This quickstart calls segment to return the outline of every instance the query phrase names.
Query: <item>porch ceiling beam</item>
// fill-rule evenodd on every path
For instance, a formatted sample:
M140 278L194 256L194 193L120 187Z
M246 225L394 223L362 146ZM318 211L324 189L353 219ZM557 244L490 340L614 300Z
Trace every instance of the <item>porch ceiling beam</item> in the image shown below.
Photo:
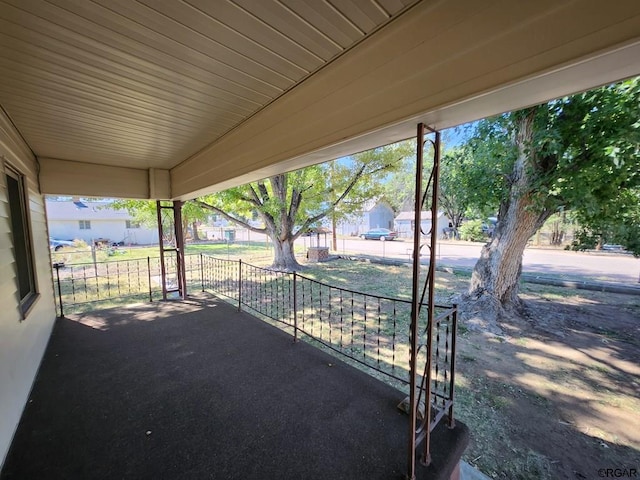
M595 0L516 2L502 1L445 0L423 2L294 88L214 143L171 169L172 197L184 199L326 160L411 136L418 120L440 129L640 74L640 1L623 0L608 4Z
M45 194L127 198L136 199L170 199L169 171L160 169L141 169L102 165L65 160L45 158L40 160L39 176L41 193Z

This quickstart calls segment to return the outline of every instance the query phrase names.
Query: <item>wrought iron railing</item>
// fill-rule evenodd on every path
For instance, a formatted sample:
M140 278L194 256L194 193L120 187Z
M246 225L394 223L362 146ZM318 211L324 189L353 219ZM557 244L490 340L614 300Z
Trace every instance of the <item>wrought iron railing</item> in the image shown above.
M202 275L202 290L206 289L227 297L231 299L238 298L237 292L239 288L239 262L234 260L214 258L209 256L201 255Z
M203 288L226 297L237 306L290 327L295 338L306 337L354 361L406 385L410 385L410 333L411 301L369 294L326 284L295 272L279 272L238 261L227 260L202 255ZM426 348L427 329L420 333L423 338L417 358L419 377L419 401L423 406L423 413L417 429L419 435L431 430L446 416L449 425L453 426L455 339L457 323L457 307L437 305L431 350ZM424 400L427 390L425 382L427 368L431 368L430 419L425 415Z
M236 293L240 308L244 306L261 315L286 325L295 327L295 315L292 307L295 303L294 294L294 279L295 274L270 270L239 261L237 262L240 278L239 287Z
M416 428L417 444L425 437L427 430L432 431L446 415L448 425L451 429L455 425L453 408L454 404L455 359L457 324L457 307L453 306L447 309L440 310L434 321L433 337L431 352L426 349L426 343L422 343L418 351L418 367L416 371L420 372L418 384L418 397L417 402L421 414ZM423 409L426 392L431 395L431 408L428 414ZM431 368L431 390L426 389L427 368ZM426 328L422 336L427 337ZM427 358L430 352L432 358Z
M294 307L298 318L298 330L317 341L355 361L397 380L406 383L408 379L408 323L410 319L410 301L374 295L329 285L295 273L294 278L297 294L297 303Z
M301 337L315 341L356 362L406 385L410 384L410 341L411 301L369 294L327 284L297 273L280 272L239 261L217 258L202 254L185 255L187 290L205 290L225 297L237 307L280 323L290 329L295 339ZM92 309L105 302L111 305L120 300L154 301L162 298L161 270L159 258L148 257L141 259L71 265L54 264L60 317L72 312ZM423 414L417 431L432 430L445 415L453 426L454 373L455 361L456 307L436 305L436 317L431 352L425 346L426 330L420 334L423 339L417 358L420 375L420 401L424 405L426 368L431 368L430 418Z
M56 295L58 314L62 317L66 314L93 309L99 306L122 304L123 301L150 301L162 299L162 289L160 259L156 256L137 259L70 264L66 264L58 262L53 264L56 287ZM201 263L199 254L185 255L185 266L187 283L192 289L201 286ZM169 282L173 281L175 266L167 265L167 275Z

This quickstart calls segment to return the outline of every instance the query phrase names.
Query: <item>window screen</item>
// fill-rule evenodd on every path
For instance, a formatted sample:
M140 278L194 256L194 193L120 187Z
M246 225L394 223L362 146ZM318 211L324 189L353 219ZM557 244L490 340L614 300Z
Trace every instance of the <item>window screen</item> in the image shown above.
M33 257L27 212L27 201L23 181L23 177L16 173L9 171L6 175L7 189L9 204L9 211L11 223L11 230L15 260L17 267L17 281L21 307L23 314L28 310L36 295L33 265Z

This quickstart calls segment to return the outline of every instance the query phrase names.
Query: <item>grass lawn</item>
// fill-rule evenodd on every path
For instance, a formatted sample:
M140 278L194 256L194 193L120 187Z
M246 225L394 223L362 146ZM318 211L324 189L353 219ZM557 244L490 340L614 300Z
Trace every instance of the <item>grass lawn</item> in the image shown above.
M230 243L187 244L185 251L186 254L203 253L224 258L248 260L262 258L271 258L273 250L269 243L259 242L243 242L241 243ZM141 259L149 257L154 258L159 257L159 246L140 246L96 249L96 262L102 262ZM80 246L78 247L65 247L56 252L52 252L52 261L71 265L94 262L90 247Z

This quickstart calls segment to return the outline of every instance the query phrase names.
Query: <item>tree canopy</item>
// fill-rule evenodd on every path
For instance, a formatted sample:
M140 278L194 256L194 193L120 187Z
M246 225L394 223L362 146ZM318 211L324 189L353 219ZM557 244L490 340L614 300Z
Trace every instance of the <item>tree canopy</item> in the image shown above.
M292 270L300 268L293 251L293 242L309 228L331 214L337 220L351 214L362 206L365 201L381 194L378 180L397 167L399 162L412 152L409 144L401 142L356 154L348 158L309 167L230 189L198 199L195 203L218 214L235 223L255 232L268 235L274 246L275 257L272 267L277 269ZM246 220L256 213L261 221L260 227Z
M517 293L523 252L528 240L551 215L560 210L572 210L585 231L600 235L622 238L637 229L640 176L640 82L636 78L478 122L474 127L474 133L467 143L472 152L475 168L484 170L483 174L469 177L469 186L478 196L476 200L479 206L497 206L498 222L494 236L484 248L473 275L470 292L473 298L489 297L503 307L519 305Z
M381 179L401 166L403 159L414 154L413 142L407 141L380 147L334 161L308 167L296 171L275 175L265 179L185 202L183 206L183 223L204 220L213 212L238 225L258 233L267 234L274 246L273 269L292 270L300 268L293 251L293 242L310 228L317 225L329 215L335 223L360 210L365 202L383 194ZM118 200L113 203L114 208L127 209L137 220L150 225L156 225L155 202L144 200ZM194 225L193 231L198 232Z
M633 233L637 232L640 178L640 81L636 78L579 94L555 100L535 108L533 135L527 147L534 161L528 166L531 176L531 193L535 196L537 208L549 215L560 210L571 210L583 231L582 239L587 239L623 243L634 252L640 253L633 243ZM468 185L467 190L474 193L470 203L483 211L496 211L512 186L513 165L517 154L514 139L518 118L527 113L519 111L484 120L474 126L474 133L466 146L474 152L472 170L467 170L462 182Z

